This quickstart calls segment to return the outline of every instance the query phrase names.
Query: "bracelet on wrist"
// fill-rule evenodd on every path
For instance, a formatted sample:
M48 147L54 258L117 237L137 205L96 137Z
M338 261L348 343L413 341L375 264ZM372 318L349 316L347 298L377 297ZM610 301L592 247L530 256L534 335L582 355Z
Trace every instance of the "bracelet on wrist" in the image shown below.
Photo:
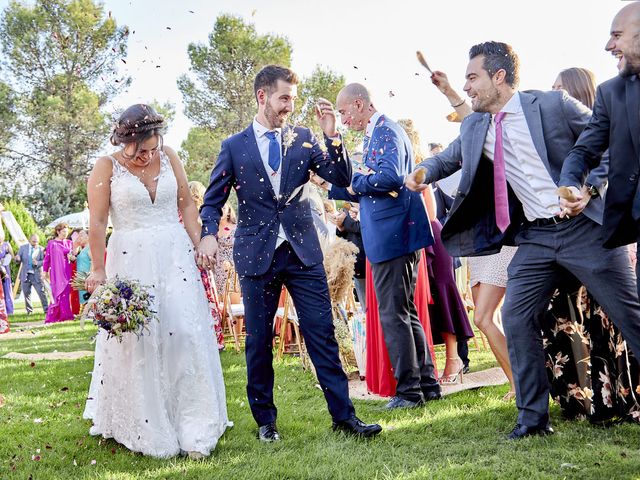
M456 108L464 104L465 102L465 101L463 98L459 103L453 104L452 102L451 107Z

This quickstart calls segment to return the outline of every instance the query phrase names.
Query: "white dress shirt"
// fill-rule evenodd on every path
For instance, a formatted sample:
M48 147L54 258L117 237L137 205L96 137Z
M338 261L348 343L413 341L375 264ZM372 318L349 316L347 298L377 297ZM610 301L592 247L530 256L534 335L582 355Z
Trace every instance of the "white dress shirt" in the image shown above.
M376 111L370 118L366 127L365 134L365 136L371 139L374 130L377 123L379 119L382 115L382 113Z
M502 121L503 143L506 179L523 206L526 218L531 221L536 219L549 218L559 213L557 188L535 147L522 107L519 93L517 91L501 110L506 113ZM495 131L495 115L492 116L482 152L493 162L496 136Z
M280 187L282 175L283 156L281 152L281 159L279 171L274 171L269 164L269 146L270 140L265 134L269 129L258 122L257 117L254 117L253 128L257 144L263 164L277 199L280 199ZM276 244L276 248L280 246L283 241L287 240L282 224L279 224L278 239ZM276 131L276 138L280 146L280 150L282 153L282 128L277 128L272 131Z

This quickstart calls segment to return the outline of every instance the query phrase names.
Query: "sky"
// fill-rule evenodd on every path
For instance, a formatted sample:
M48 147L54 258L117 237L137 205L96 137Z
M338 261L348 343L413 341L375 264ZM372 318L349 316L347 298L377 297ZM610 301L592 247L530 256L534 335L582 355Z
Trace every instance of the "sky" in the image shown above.
M393 119L412 118L425 144L435 141L446 144L457 136L459 125L447 122L446 115L452 111L445 97L431 84L425 69L417 63L415 52L421 49L432 69L443 70L461 95L469 48L474 44L489 40L510 43L521 59L521 89L549 90L561 69L577 66L592 69L599 83L616 75L616 60L604 50L613 16L628 2L617 0L538 0L534 2L519 2L511 0L456 1L306 0L225 0L105 0L104 5L120 25L128 25L131 31L128 54L121 68L133 78L131 86L114 100L113 110L135 103L155 100L174 103L177 113L164 142L178 149L193 124L183 114L182 97L175 80L190 69L187 48L190 43L205 43L219 14L234 14L253 24L261 35L269 33L287 37L293 47L292 68L302 77L309 75L317 64L344 75L347 82L363 82L372 92L377 109ZM0 0L0 9L4 9L9 0Z

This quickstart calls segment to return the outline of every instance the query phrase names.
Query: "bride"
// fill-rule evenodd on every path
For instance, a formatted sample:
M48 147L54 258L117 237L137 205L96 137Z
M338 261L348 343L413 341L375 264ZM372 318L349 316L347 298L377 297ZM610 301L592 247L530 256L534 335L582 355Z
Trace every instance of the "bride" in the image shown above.
M138 280L150 289L158 319L149 325L149 331L139 338L132 334L125 334L122 342L108 338L102 329L97 338L94 369L84 417L92 420L91 434L114 439L131 450L155 457L168 457L183 453L194 459L209 455L230 423L227 417L225 392L219 355L214 340L213 321L194 258L194 251L200 240L198 213L189 191L186 174L176 153L162 142L164 119L147 105L136 104L123 112L111 135L111 144L123 147L111 156L102 157L96 163L87 182L90 213L90 246L93 263L87 286L90 292L113 276ZM105 268L105 234L109 213L114 227L107 247ZM178 208L182 215L184 226L179 222Z

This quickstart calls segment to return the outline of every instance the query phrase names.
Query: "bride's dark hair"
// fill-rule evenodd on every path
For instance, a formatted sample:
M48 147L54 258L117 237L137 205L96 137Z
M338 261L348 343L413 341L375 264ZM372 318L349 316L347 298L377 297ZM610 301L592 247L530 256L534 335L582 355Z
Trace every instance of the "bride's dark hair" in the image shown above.
M163 135L166 129L166 124L163 116L157 113L151 106L143 104L136 104L129 107L121 114L116 123L112 132L110 139L111 144L115 146L134 143L137 149L131 158L135 158L138 153L143 142L154 136L158 136L159 140L159 149L162 149Z

